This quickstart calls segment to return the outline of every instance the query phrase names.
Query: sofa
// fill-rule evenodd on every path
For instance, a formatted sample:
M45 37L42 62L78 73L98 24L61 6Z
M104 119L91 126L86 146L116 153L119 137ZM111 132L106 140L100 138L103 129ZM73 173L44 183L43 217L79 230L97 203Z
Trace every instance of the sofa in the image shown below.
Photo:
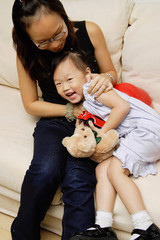
M160 114L160 0L87 0L61 0L71 20L87 20L96 22L101 28L104 34L112 60L117 71L118 77L118 82L127 82L144 89L151 96L153 108ZM18 210L20 198L21 185L26 171L32 158L33 146L33 141L32 134L38 118L30 115L25 112L21 99L16 68L16 54L13 48L11 36L12 24L11 15L13 0L1 0L0 21L0 110L1 114L0 119L0 212L15 217ZM157 164L158 174L142 178L133 179L139 187L147 209L154 222L160 227L160 208L159 204L160 194L160 160ZM59 188L42 224L41 227L60 235L62 231L61 222L64 207L62 200L62 194ZM126 240L130 238L130 234L133 228L129 214L118 196L117 197L114 212L114 219L113 226L118 236L118 240ZM41 99L41 94L39 91L39 96Z

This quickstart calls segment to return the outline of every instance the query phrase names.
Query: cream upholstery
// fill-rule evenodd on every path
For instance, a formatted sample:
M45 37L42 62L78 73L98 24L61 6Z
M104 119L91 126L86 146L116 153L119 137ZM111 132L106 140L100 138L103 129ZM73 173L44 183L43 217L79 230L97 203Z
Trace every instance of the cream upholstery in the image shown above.
M104 33L110 53L118 74L119 82L129 82L143 88L149 93L153 100L154 107L160 114L160 23L160 0L123 0L89 0L62 0L68 14L72 20L81 20L85 19L96 22L100 26ZM1 111L0 124L0 211L9 215L16 216L19 204L21 185L23 178L32 158L33 146L33 142L32 135L34 127L38 118L28 115L25 111L22 104L20 94L15 59L16 54L12 47L11 32L12 26L11 15L11 11L13 0L1 0L0 21L0 47L1 51L0 58L0 111ZM155 223L160 227L160 210L159 206L160 190L160 162L157 163L158 173L156 176L148 176L146 179L140 178L134 180L140 188L146 206ZM118 235L120 240L127 240L132 229L130 217L118 196L117 198L114 213L114 227ZM52 204L48 211L42 226L61 235L61 221L63 213L63 205L61 200L62 194L58 191Z
M124 37L124 46L122 56L122 67L123 65L122 77L124 82L129 82L137 86L145 89L150 95L153 100L154 107L160 112L160 95L158 91L160 88L160 68L158 63L160 62L160 49L159 45L160 35L159 16L160 8L159 3L155 3L137 3L134 8L129 22L131 26L127 30Z

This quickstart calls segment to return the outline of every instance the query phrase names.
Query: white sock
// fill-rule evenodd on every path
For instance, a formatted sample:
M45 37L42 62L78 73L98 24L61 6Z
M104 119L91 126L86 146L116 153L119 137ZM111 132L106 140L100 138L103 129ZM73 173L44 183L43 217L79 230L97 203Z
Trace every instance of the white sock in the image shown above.
M113 219L113 214L111 212L97 211L96 216L96 220L95 224L97 224L102 228L108 227L112 227Z
M145 230L151 226L153 222L152 221L146 210L142 211L136 213L132 215L131 216L132 222L135 230L136 229L140 229ZM139 235L137 234L133 234L130 239L131 240L132 240L136 239Z
M96 213L96 219L95 224L98 224L101 228L110 227L111 227L113 222L113 218L112 215L114 215L110 212L98 211ZM90 228L87 230L93 230L96 228Z

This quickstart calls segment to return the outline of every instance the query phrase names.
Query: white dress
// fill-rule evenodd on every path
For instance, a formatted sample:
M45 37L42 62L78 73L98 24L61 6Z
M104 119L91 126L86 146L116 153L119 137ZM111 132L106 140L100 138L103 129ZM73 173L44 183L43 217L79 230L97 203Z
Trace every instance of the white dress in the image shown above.
M129 96L115 89L114 89L118 94L130 104L130 111L120 125L115 129L118 131L120 138L120 145L116 151L112 154L117 157L122 163L122 167L129 169L130 173L135 177L141 176L144 177L150 174L157 174L156 161L160 159L160 115L150 107L144 103L139 100ZM106 121L109 115L111 110L110 108L95 100L94 97L89 95L88 92L89 83L85 83L83 90L85 100L83 104L84 108L91 113L99 116Z

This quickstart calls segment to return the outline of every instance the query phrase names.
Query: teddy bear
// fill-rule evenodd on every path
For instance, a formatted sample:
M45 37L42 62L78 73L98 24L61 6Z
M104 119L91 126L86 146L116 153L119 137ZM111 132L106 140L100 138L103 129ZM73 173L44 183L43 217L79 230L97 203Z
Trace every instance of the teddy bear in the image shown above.
M82 122L77 126L76 127L73 135L69 137L65 137L62 141L62 143L67 149L69 153L73 156L77 158L84 158L88 157L92 159L94 161L98 163L103 162L101 161L105 160L111 156L112 156L114 150L118 147L119 141L119 135L117 131L113 129L110 130L106 133L102 133L101 130L93 125L93 123L90 127Z

